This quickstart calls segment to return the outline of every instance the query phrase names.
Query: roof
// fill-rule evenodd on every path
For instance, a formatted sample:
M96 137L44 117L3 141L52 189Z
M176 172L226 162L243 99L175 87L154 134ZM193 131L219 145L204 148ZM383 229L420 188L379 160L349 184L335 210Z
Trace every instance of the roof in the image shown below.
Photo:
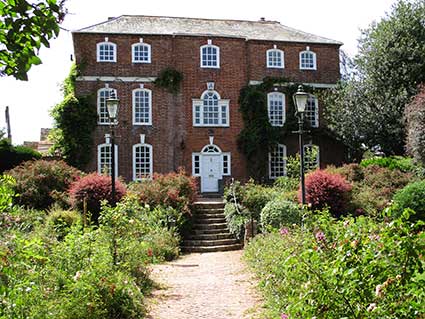
M260 40L327 44L342 45L342 42L337 41L308 33L285 26L276 21L255 21L233 20L206 19L194 18L169 17L134 15L123 15L115 18L111 18L106 21L72 32L75 33L94 33L117 34L170 35L203 36L217 36L224 37L241 38L249 40Z

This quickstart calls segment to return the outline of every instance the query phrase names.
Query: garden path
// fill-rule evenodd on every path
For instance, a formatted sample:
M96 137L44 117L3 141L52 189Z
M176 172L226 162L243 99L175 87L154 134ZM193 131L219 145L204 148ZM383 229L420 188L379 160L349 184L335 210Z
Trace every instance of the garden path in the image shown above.
M152 278L164 288L155 290L148 303L149 311L148 319L196 319L200 318L217 319L253 319L261 304L261 300L255 290L256 283L241 260L242 251L238 251L207 253L195 253L184 255L176 261L152 266Z

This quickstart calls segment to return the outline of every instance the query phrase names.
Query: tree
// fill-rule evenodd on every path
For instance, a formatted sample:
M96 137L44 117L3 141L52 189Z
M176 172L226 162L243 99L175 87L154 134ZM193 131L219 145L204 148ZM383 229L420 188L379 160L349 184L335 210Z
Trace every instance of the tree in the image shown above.
M408 152L413 156L416 161L425 165L425 83L421 87L419 92L410 103L406 106L405 110L405 114L407 134L407 138L406 143Z
M342 83L326 98L327 104L326 117L330 128L335 131L346 144L357 150L363 144L370 148L379 146L385 154L403 154L405 150L405 124L403 118L404 107L417 92L417 87L419 83L425 82L425 26L423 22L425 15L425 2L421 0L399 0L393 7L391 12L378 23L373 23L368 29L363 31L359 43L359 53L354 59L354 68L351 72L351 76L344 78Z
M59 35L59 24L63 21L66 11L63 6L65 0L44 0L33 3L33 1L17 0L0 0L0 75L14 76L18 80L28 80L27 73L32 65L37 65L42 63L40 59L37 55L41 46L49 47L49 40Z

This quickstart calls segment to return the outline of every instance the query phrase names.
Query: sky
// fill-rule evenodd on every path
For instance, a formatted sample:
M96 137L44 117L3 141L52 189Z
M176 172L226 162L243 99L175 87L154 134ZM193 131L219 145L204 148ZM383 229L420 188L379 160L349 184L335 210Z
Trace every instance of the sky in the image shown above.
M164 16L247 20L259 20L262 16L267 20L279 21L281 24L307 32L343 42L342 50L353 56L357 53L357 41L361 34L361 29L365 29L374 21L379 21L388 12L397 0L271 0L262 2L247 0L217 0L209 2L196 0L160 0L148 1L126 0L115 1L107 0L67 0L66 5L69 13L60 27L72 31L104 21L109 17L114 17L125 14ZM28 74L29 81L18 81L11 77L0 77L0 128L5 128L5 107L9 105L13 145L17 145L27 141L39 141L41 128L54 126L48 111L62 100L61 83L69 73L73 51L71 32L62 30L57 39L50 41L50 48L42 48L39 55L44 64L32 68Z

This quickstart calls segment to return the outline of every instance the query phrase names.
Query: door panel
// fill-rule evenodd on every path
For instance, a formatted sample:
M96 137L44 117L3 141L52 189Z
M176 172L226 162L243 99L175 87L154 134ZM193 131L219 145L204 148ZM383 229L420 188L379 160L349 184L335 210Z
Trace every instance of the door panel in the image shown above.
M201 192L218 192L218 180L221 179L220 166L221 168L221 156L217 155L202 155L201 176Z

